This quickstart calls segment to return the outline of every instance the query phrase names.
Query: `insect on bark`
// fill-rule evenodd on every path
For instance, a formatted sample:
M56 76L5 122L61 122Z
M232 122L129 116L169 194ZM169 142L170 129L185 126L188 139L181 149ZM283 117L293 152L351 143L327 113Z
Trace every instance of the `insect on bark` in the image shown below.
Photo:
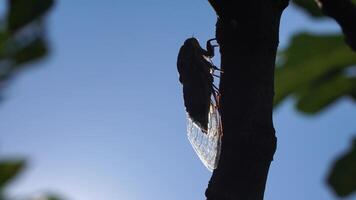
M187 114L187 130L188 138L193 148L205 166L211 171L217 167L221 148L222 126L219 110L219 98L220 96L218 88L214 84L214 77L220 77L214 73L220 71L212 62L212 58L214 55L214 47L218 46L212 44L213 39L208 40L206 46L206 50L201 47L197 39L193 37L186 39L179 52L177 62L177 66L179 74L179 80L183 86L183 93L184 103Z

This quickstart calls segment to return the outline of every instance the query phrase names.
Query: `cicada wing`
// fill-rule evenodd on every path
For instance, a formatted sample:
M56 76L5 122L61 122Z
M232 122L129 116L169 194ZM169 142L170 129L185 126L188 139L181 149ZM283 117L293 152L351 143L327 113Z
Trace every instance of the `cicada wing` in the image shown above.
M199 158L209 171L212 171L217 168L218 163L220 154L221 146L222 131L222 127L221 118L218 110L215 105L211 105L209 113L209 120L207 133L202 132L198 125L195 124L188 114L187 121L187 133L188 139Z

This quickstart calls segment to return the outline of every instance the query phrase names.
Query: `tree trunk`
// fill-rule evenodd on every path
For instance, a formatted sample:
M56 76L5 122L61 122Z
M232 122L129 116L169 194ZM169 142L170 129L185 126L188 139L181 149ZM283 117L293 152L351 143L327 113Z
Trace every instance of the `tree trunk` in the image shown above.
M288 0L269 0L233 1L209 0L218 15L216 27L216 37L220 46L222 75L220 84L221 100L221 112L223 128L222 150L218 167L213 173L206 192L207 200L262 200L264 193L269 167L276 149L276 140L272 117L274 86L274 69L279 33L279 23L282 12L288 4Z

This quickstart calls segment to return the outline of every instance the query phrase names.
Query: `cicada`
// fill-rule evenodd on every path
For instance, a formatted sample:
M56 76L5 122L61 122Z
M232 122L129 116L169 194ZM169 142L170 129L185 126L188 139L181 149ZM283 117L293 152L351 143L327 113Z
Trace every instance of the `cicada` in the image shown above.
M212 58L214 55L214 47L218 46L212 44L213 39L208 40L206 46L206 50L201 47L197 39L193 37L186 39L179 52L177 62L177 66L179 74L179 80L183 86L183 93L184 103L187 114L187 132L188 138L193 148L204 165L211 171L217 167L221 147L222 125L219 108L219 101L220 97L219 90L214 84L214 77L221 77L215 72L222 72L212 63Z

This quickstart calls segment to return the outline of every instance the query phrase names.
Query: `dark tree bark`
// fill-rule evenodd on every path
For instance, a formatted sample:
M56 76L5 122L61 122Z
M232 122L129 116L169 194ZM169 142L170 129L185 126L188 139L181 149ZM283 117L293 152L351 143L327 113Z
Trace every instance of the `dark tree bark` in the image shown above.
M221 100L221 112L223 128L222 150L218 167L213 173L206 192L207 200L262 200L270 164L276 149L276 142L275 131L273 126L272 115L274 88L274 70L276 54L279 39L279 25L282 12L288 4L288 0L253 0L249 1L217 0L209 0L218 15L216 27L216 37L220 46L222 75L220 84Z
M349 0L316 0L316 1L323 12L326 15L332 18L337 21L341 28L345 36L346 40L346 41L351 48L355 51L356 51L356 6Z

